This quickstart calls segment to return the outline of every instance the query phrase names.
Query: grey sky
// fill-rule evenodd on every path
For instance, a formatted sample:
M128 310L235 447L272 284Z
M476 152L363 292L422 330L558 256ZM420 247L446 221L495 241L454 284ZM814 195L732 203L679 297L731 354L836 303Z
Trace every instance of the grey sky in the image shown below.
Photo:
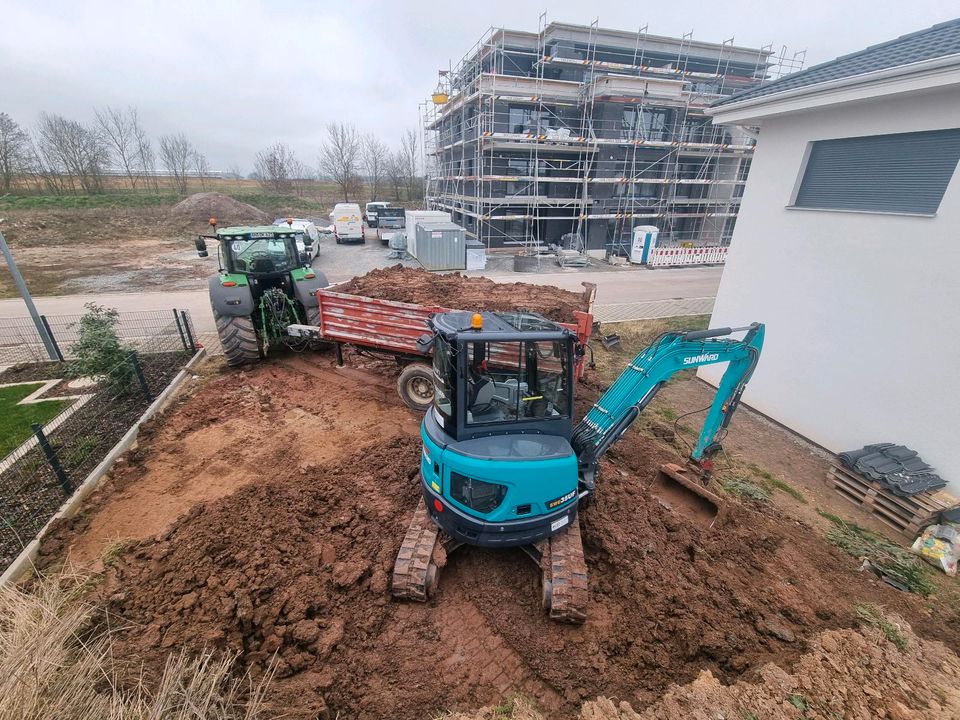
M0 0L0 108L28 128L43 109L88 121L95 105L137 106L151 136L183 130L218 170L236 164L248 172L256 151L278 140L291 145L302 160L314 166L326 123L339 119L376 134L395 147L403 129L417 124L417 107L437 82L437 69L459 59L491 25L536 31L539 13L545 9L548 20L586 24L599 16L600 26L631 30L648 23L650 34L680 35L693 29L695 39L719 42L732 36L739 46L786 45L790 51L807 48L807 66L955 17L960 11L957 0L914 0L908 3L879 3L874 0L805 0L787 3L764 1L647 3L600 0L430 2L353 0L335 3L282 0L267 3L248 0L129 2L22 1Z

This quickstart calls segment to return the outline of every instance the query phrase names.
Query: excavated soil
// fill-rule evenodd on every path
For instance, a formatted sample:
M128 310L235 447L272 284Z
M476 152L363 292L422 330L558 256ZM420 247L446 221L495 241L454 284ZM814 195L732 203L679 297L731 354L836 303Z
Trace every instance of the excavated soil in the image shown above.
M245 475L200 503L176 505L180 516L154 537L137 531L134 469L119 487L128 497L121 509L108 493L86 515L109 538L103 514L126 521L137 541L113 563L99 589L117 619L117 652L144 662L148 676L159 671L169 653L181 647L232 649L255 674L276 663L268 702L287 717L417 718L494 703L516 691L532 698L551 717L576 717L582 702L600 695L619 698L642 710L674 684L693 682L705 670L722 683L752 679L768 661L787 669L812 647L811 640L825 630L857 626L854 606L862 601L884 605L908 619L917 632L960 647L957 628L929 616L922 603L854 570L857 562L829 547L812 530L776 512L734 505L724 526L705 531L651 500L645 489L658 462L676 459L672 449L630 432L604 462L597 496L581 517L590 578L589 620L582 628L553 624L539 608L538 572L521 551L457 550L442 573L439 593L427 604L394 602L389 595L389 572L418 496L416 419L387 388L351 376L352 388L323 359L284 366L270 364L212 381L183 403L167 421L171 434L150 438L138 452L141 483L165 473L173 496L232 472ZM193 477L203 447L220 469ZM238 417L244 423L221 435Z
M521 283L497 283L484 277L467 277L459 273L437 274L422 270L395 265L384 269L376 269L362 276L355 278L335 288L340 292L394 301L481 311L513 311L521 309L537 312L554 321L573 322L573 311L587 311L588 296L553 287Z
M232 225L269 223L273 220L268 214L252 205L237 200L227 195L216 192L202 192L190 195L170 208L169 212L170 218L191 224L207 224L210 218L216 218L221 227Z

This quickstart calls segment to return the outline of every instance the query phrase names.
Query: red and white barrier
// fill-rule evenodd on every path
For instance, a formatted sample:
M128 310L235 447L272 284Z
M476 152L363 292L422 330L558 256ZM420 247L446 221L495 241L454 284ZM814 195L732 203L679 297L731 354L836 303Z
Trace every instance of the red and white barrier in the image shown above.
M647 265L651 267L684 266L689 265L719 264L725 262L728 249L726 246L707 246L703 247L656 247L651 250L647 260Z

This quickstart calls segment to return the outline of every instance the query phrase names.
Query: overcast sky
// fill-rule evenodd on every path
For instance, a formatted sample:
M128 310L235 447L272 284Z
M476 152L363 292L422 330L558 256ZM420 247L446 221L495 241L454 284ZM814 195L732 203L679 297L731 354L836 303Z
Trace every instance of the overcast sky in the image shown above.
M536 31L539 13L546 9L548 20L587 24L597 17L602 27L633 30L647 23L651 34L678 36L692 30L696 40L720 42L733 36L739 46L786 45L790 51L806 49L808 66L960 15L957 0L914 0L896 3L859 0L628 2L624 0L543 0L538 3L510 0L428 2L355 0L335 2L225 0L208 2L173 0L152 1L0 0L0 109L28 128L42 110L90 121L94 107L136 105L151 136L183 130L217 170L237 164L247 173L256 151L278 140L291 145L303 161L313 165L328 121L348 121L396 146L403 128L417 125L418 106L436 85L437 69L459 59L491 25Z

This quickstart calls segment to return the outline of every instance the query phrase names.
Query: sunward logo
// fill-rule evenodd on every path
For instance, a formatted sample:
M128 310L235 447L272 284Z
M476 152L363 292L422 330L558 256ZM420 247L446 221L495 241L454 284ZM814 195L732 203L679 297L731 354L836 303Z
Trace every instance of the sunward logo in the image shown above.
M696 356L687 357L683 359L683 365L715 361L719 359L719 354L715 353L707 353Z

